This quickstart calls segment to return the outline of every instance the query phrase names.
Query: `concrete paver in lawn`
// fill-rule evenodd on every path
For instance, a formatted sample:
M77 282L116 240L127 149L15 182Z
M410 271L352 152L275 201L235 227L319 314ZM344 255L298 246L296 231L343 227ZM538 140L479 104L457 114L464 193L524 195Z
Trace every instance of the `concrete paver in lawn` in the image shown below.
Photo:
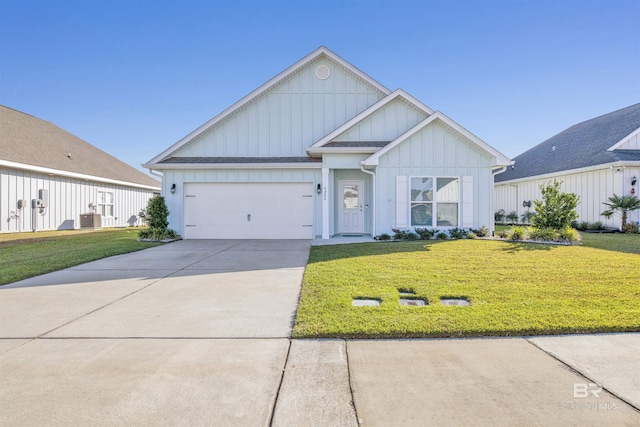
M520 337L511 339L427 340L380 340L348 341L347 346L355 406L363 425L372 426L407 425L437 425L441 426L482 425L502 426L529 425L565 426L570 425L639 425L640 412L609 393L601 392L599 399L592 395L581 399L574 398L574 384L589 381Z
M345 340L293 340L291 346L282 385L279 393L272 424L274 426L358 426L350 390L346 344Z
M277 394L289 344L288 339L248 340L125 340L67 339L63 340L37 339L0 355L0 426L136 425L141 426L174 425L267 425Z
M575 335L528 338L530 341L543 350L557 358L601 386L640 409L640 333L624 333L622 334Z
M66 269L6 285L0 287L0 338L11 338L37 337L131 294L157 281L172 271L164 270L89 271Z

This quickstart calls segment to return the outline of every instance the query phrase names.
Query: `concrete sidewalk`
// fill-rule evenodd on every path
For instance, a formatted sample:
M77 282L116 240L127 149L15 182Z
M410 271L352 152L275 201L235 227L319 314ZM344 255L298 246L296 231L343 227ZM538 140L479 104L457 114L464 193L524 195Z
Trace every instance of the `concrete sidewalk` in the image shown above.
M640 425L640 333L520 338L389 340L290 340L290 336L310 243L306 241L182 241L127 255L118 256L0 287L0 426L72 425L261 425L295 426L417 425Z

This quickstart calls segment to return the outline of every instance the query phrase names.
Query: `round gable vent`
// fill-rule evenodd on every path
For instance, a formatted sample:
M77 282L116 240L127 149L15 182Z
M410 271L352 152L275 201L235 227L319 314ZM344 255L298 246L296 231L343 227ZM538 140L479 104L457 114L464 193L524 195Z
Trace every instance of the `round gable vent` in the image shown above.
M320 65L316 67L315 71L315 75L318 79L323 80L324 80L328 79L331 73L331 72L330 68L326 65Z

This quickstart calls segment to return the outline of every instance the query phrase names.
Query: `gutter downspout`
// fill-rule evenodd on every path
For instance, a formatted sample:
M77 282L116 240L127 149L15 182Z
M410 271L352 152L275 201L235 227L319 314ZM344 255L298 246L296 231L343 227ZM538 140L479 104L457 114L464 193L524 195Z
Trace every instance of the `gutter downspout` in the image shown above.
M364 170L364 162L361 162L360 170L363 172L372 176L372 194L373 198L372 203L372 235L375 239L376 235L376 211L377 207L376 200L376 177L375 172Z

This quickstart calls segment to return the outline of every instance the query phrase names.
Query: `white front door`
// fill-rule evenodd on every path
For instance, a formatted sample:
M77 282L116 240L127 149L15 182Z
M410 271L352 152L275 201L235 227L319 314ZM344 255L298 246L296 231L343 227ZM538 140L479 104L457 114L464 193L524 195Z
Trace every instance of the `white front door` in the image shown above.
M358 180L338 181L338 233L343 234L364 234L364 181Z

